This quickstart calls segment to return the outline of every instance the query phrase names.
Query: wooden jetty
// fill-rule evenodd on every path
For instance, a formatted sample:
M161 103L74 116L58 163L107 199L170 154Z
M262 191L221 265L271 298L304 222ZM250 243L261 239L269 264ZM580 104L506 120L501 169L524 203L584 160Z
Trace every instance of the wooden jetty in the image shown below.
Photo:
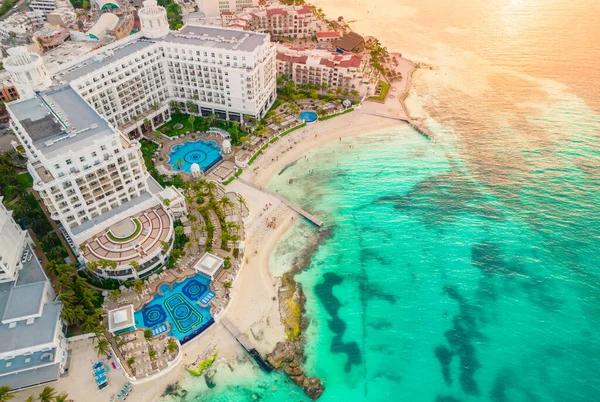
M276 198L280 200L293 210L295 211L311 222L320 227L324 224L322 220L319 219L313 215L296 204L290 201L284 197L276 193L258 186L253 183L241 178L238 178L239 181L251 187L263 192Z
M222 318L220 321L223 325L231 334L254 359L261 368L267 372L271 372L274 368L268 361L263 358L244 334L240 332L238 328L226 318Z
M422 126L416 121L412 119L404 117L379 113L364 112L366 114L401 121L407 123L411 126L418 132L424 136L431 140L435 140L435 135L431 131L426 128Z

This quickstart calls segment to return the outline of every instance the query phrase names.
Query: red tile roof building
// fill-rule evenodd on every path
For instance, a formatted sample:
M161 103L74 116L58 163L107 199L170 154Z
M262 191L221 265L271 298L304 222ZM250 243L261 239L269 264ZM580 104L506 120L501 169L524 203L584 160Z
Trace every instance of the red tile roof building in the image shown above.
M320 31L320 21L313 13L309 5L293 6L278 5L265 7L248 8L234 16L224 13L221 15L222 25L226 27L242 29L265 33L269 33L274 36L283 36L297 38L304 38L311 37Z
M366 64L359 55L347 52L343 54L320 49L299 49L278 44L276 60L278 75L285 75L298 85L306 84L321 85L325 84L330 89L335 90L339 88L343 91L357 90L361 95L367 94L368 84L363 83L369 81L369 77L365 72Z
M338 40L342 37L339 33L332 31L328 31L330 32L320 32L316 33L316 37L318 42L333 42Z

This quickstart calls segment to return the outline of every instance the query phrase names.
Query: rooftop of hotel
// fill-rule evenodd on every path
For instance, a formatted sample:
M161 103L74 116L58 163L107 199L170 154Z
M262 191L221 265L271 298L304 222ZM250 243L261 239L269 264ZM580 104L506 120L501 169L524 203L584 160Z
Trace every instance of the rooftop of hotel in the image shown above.
M61 77L64 81L69 82L78 79L109 65L140 50L144 49L158 42L181 44L189 44L201 47L226 50L253 51L268 40L268 35L238 30L215 27L186 25L180 30L171 32L163 38L155 39L144 38L142 33L134 35L129 38L117 42L113 45L107 46L89 54L87 58L61 72Z
M0 325L0 354L4 354L34 346L50 343L54 338L56 328L61 310L60 302L50 302L42 305L47 288L46 284L47 278L36 257L24 264L18 275L17 281L0 284L0 311L3 321ZM32 315L38 315L32 323L28 324L26 318ZM25 248L33 255L32 248L28 244ZM23 319L10 325L9 322L19 318Z
M70 150L80 149L89 146L99 139L115 134L106 121L82 98L69 86L64 86L59 88L42 92L32 98L12 103L8 106L25 129L32 140L34 146L48 158L52 158L64 154Z
M216 27L186 25L179 31L169 33L162 41L169 43L173 43L190 44L198 46L225 50L252 51L263 44L268 40L268 35L264 34Z
M278 45L276 59L282 61L301 64L305 64L309 66L325 66L331 68L339 67L352 68L359 68L363 59L358 55L351 53L347 53L341 54L321 49L306 49L290 47Z
M135 222L136 228L139 224L139 230L135 230L130 236L124 237L122 239L115 237L110 227L86 241L86 247L83 253L84 257L87 261L97 261L104 260L117 262L120 265L125 265L143 258L162 248L162 242L171 239L172 225L171 217L160 205L143 211L130 217Z

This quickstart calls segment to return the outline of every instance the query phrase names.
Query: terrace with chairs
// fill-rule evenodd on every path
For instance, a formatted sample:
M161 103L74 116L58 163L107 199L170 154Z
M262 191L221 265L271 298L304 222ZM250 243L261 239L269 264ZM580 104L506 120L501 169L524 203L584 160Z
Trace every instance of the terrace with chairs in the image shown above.
M112 226L106 230L90 238L85 244L83 255L87 262L113 261L117 263L117 269L129 269L138 264L137 270L140 274L153 266L155 262L151 260L163 251L163 242L170 243L173 237L173 222L169 214L160 205L141 212Z

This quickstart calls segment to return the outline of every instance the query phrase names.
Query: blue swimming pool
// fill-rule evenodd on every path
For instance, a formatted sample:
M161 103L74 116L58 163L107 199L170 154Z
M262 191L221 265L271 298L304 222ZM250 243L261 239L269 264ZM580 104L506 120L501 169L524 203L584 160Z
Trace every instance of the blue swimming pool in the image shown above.
M162 324L169 323L171 328L169 335L175 336L182 344L190 340L203 331L214 322L210 312L210 307L201 307L198 302L211 294L210 286L210 279L200 274L181 282L173 284L171 289L163 285L159 288L163 295L156 294L152 300L141 310L134 313L136 327L160 330Z
M198 140L196 141L186 141L185 143L176 145L173 147L168 155L168 165L172 167L174 171L183 171L190 173L191 164L196 163L205 172L222 159L219 148L214 141L208 141Z
M305 122L307 123L311 123L317 120L318 117L316 113L312 111L304 111L299 114L299 118Z

